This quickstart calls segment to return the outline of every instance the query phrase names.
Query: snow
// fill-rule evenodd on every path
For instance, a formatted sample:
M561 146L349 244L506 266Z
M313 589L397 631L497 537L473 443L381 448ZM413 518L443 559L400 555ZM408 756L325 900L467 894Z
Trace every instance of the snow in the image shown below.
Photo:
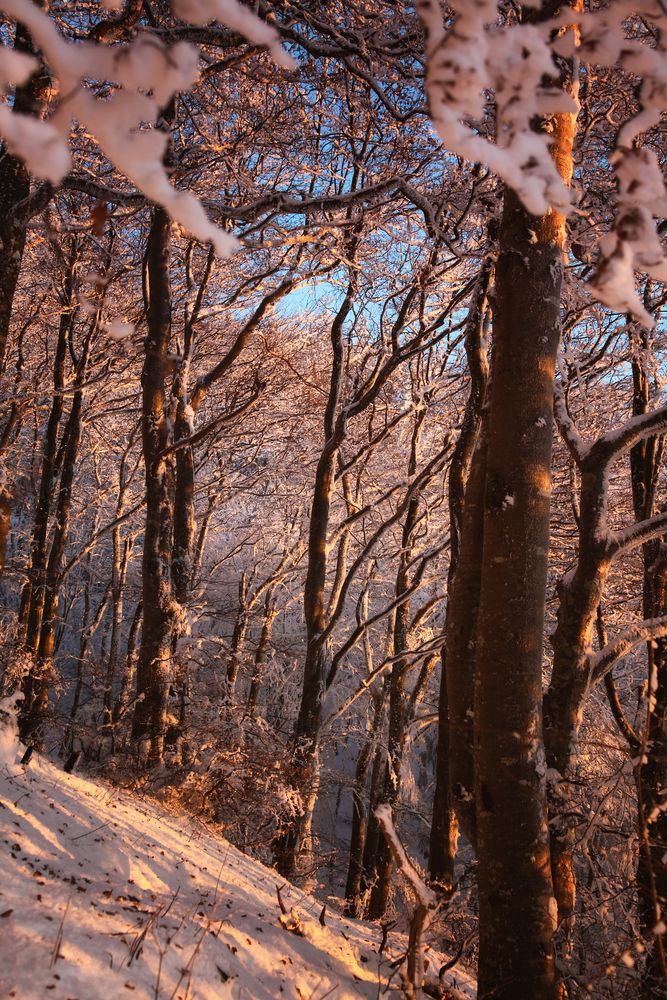
M177 17L194 24L203 25L213 20L218 20L230 28L237 31L253 43L266 46L277 64L288 69L294 69L297 65L281 46L278 33L274 27L256 17L251 11L236 0L172 0L172 8Z
M132 336L135 330L134 324L117 319L113 319L105 324L105 331L107 336L111 339L118 342L125 340Z
M386 950L379 955L380 927L344 919L328 910L323 927L318 920L323 904L280 879L276 872L246 856L191 818L166 812L159 804L65 772L46 759L34 755L28 767L20 766L19 748L10 721L0 744L0 849L4 861L0 895L0 996L39 1000L45 997L91 1000L100 996L141 998L243 1000L376 998L392 974L390 963L406 949L405 937L391 934ZM461 996L475 995L463 972L446 974ZM275 887L297 920L282 920ZM430 968L440 968L438 955ZM390 990L398 990L395 976Z

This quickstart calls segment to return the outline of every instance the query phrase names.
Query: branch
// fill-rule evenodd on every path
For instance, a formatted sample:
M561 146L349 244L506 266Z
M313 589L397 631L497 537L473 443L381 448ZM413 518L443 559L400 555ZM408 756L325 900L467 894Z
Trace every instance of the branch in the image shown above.
M626 552L650 540L667 532L667 511L663 511L646 520L638 522L625 529L610 533L607 550L613 559L619 554Z
M251 392L248 397L232 409L213 419L203 426L200 430L185 438L180 439L159 452L154 461L154 467L162 460L177 452L194 446L211 434L220 430L228 423L232 422L251 408L260 396L266 385L262 380L256 378Z
M336 676L339 664L365 633L371 627L380 620L387 617L394 611L406 604L421 587L424 572L429 561L437 556L449 543L449 537L447 537L442 544L424 554L421 562L410 584L401 594L397 595L384 607L369 618L358 622L357 626L338 650L332 659L325 687L328 692ZM439 596L434 599L433 603L437 603L442 598ZM415 626L411 625L411 630Z
M355 560L342 584L336 606L331 615L326 627L319 635L317 639L318 644L322 645L328 639L344 608L348 590L355 575L370 552L387 530L403 516L414 494L425 487L442 469L451 449L451 440L449 435L442 449L411 482L401 502L392 516L377 528Z
M426 885L408 857L394 827L392 816L392 810L390 804L381 804L375 809L374 813L389 847L397 867L408 881L416 896L418 903L428 909L434 909L438 904L438 899L435 893L430 889Z
M591 684L595 684L602 680L621 658L631 652L639 644L667 636L667 615L658 618L646 620L621 632L598 652L590 654L586 661L590 675Z
M590 443L581 437L567 407L566 399L561 386L557 382L554 386L554 396L553 411L555 420L562 438L575 462L580 465L590 449Z
M641 740L627 719L620 701L613 677L613 668L605 674L604 683L610 709L620 731L632 749L637 750L641 747ZM603 615L602 604L597 608L596 627L600 649L604 648L608 641Z
M620 427L612 430L598 438L590 448L584 459L594 465L608 465L621 451L629 449L645 438L661 432L667 429L667 404L658 409L632 417Z
M196 411L203 396L209 388L229 370L244 348L251 334L257 327L268 311L273 305L296 287L299 282L292 278L284 281L275 289L263 297L253 313L246 321L237 336L233 344L218 364L205 375L198 380L192 395L192 406Z
M143 9L143 0L127 0L122 11L118 16L99 21L92 29L88 37L91 41L107 43L117 41L125 37L139 19Z

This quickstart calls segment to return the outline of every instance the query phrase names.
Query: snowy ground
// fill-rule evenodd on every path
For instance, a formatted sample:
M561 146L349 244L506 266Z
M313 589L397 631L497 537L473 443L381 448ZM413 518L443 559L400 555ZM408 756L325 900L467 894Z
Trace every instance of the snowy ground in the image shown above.
M406 944L397 935L379 955L380 928L327 913L325 927L318 922L322 904L288 884L281 893L300 921L303 937L283 927L275 887L284 885L276 873L244 855L186 817L169 815L154 804L65 772L45 759L34 758L26 768L19 765L14 746L5 744L0 759L0 997L78 1000L124 997L176 1000L188 998L232 1000L340 1000L381 997L391 976L390 963ZM396 974L388 988L401 994ZM474 995L467 984L457 983L467 997Z

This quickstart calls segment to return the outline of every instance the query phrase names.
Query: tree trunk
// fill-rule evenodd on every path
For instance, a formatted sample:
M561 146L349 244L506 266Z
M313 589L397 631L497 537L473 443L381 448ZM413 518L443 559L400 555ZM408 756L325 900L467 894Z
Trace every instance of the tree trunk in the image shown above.
M14 156L3 146L0 157L0 372L4 369L15 293L24 253L26 238L26 221L24 207L30 192L30 176L22 160ZM17 113L38 117L42 115L50 84L49 74L41 67L21 86L15 89L13 110ZM35 51L29 34L19 21L16 28L14 47L15 51L34 56ZM45 0L32 0L38 7L46 7Z
M512 191L505 190L493 309L493 347L486 472L483 553L474 695L475 781L480 927L479 1000L548 1000L556 995L554 946L557 912L553 891L547 812L542 714L542 648L549 546L554 372L560 337L560 301L566 233L565 218L553 210L538 218L528 214ZM552 155L561 178L570 185L577 114L557 114L551 121ZM564 66L562 83L576 98L577 76ZM547 4L539 11L526 11L528 21L550 14ZM574 0L572 6L581 10L581 0Z
M115 726L123 716L131 700L131 693L134 685L137 659L137 642L142 623L143 607L141 598L137 604L132 619L128 636L126 653L120 691L112 712L112 720Z
M480 428L488 381L488 363L483 329L492 261L487 259L474 292L466 329L466 352L471 380L471 388L448 479L451 545L444 647L441 659L441 674L436 775L430 845L429 866L432 879L451 887L459 824L471 844L475 844L475 829L473 755L473 679L483 537L483 494L485 479L485 450Z
M663 935L655 933L654 929L667 915L667 815L665 808L665 795L667 791L667 639L658 639L647 644L648 680L649 695L645 730L636 771L640 848L637 871L642 936L646 945L646 961L642 978L642 996L647 1000L667 998L667 967ZM663 456L664 438L653 436L636 444L629 452L634 514L637 520L649 519L654 513L656 488ZM643 615L646 620L667 615L667 544L657 539L643 545ZM650 347L648 333L642 329L633 361L633 417L650 411L651 389L646 360Z
M453 786L450 770L450 761L452 753L452 740L450 724L446 660L444 646L441 652L441 678L438 711L438 740L436 758L436 780L429 848L429 873L432 881L437 882L448 899L454 889L454 868L457 849L459 824L453 794Z
M86 336L77 368L76 383L72 406L63 435L63 452L61 477L56 499L53 536L46 568L43 605L36 656L36 676L33 683L31 704L24 718L24 730L27 738L41 742L40 734L47 715L49 698L49 683L52 672L58 608L62 578L61 574L71 515L73 487L82 428L82 414L84 394L83 385L85 381L91 342L96 324L95 320Z
M345 893L346 901L345 912L349 916L359 919L362 915L362 882L364 871L363 859L368 825L368 813L366 809L367 783L368 775L377 745L378 735L382 729L389 684L389 679L386 677L381 692L375 696L375 702L371 727L358 756L352 795L353 814L349 853L349 862Z
M145 341L145 356L142 374L142 439L145 470L146 514L142 567L143 628L137 666L137 700L133 716L132 737L151 761L159 761L163 757L174 626L174 605L171 581L171 564L173 533L173 469L163 455L168 443L169 429L166 396L167 357L171 331L171 303L169 268L171 223L164 209L154 208L146 255L148 329Z
M255 715L260 688L265 665L268 661L268 651L272 628L277 614L273 588L271 586L266 592L261 631L254 659L252 675L247 706L248 713L251 717Z
M405 600L395 609L393 647L396 658L391 670L389 687L388 742L382 797L382 803L392 806L392 814L399 797L401 786L401 775L405 745L407 725L410 720L410 700L405 686L410 665L405 656L409 651L410 639L411 601ZM418 524L421 498L417 490L410 499L402 530L399 568L396 576L395 593L397 598L403 597L409 589L411 581L410 567L414 551L414 535ZM368 919L378 919L384 915L389 897L393 858L387 838L381 837L375 857L375 870L377 877L372 888L368 910ZM407 474L411 480L417 472L419 458L419 445L425 413L424 408L416 410Z
M654 930L667 915L667 814L665 808L665 793L667 789L667 639L657 639L649 650L649 705L647 715L647 725L637 775L639 803L640 852L638 862L637 881L639 890L641 927L647 950L646 963L642 980L642 996L648 1000L660 1000L667 997L667 969L663 934ZM667 547L662 543L649 569L651 618L667 614Z
M8 539L11 525L11 495L9 491L4 488L0 490L0 579L2 578L4 571Z
M122 634L124 603L124 592L131 545L129 538L122 544L120 525L116 525L112 534L111 633L103 698L103 725L110 728L112 721L113 691L120 659L120 647ZM122 509L122 493L117 510L117 517Z
M545 748L547 764L552 777L548 785L552 872L564 953L568 955L575 917L576 883L574 864L575 833L570 818L570 768L581 720L582 707L589 685L587 658L592 646L593 630L610 563L605 550L604 536L600 532L601 522L606 515L605 488L606 468L582 467L579 515L579 544L576 568L558 586L557 626L551 640L554 653L551 680L543 702Z
M23 698L19 716L19 731L23 742L32 740L33 732L43 710L44 685L37 659L47 587L47 543L58 448L58 434L64 408L64 394L67 345L76 313L73 295L73 273L75 256L72 252L65 279L58 335L53 364L53 395L43 443L39 494L35 509L32 536L30 563L21 599L19 618L19 632L21 644L30 661L30 669L23 682Z
M335 480L335 473L338 451L345 434L345 414L335 417L339 404L345 364L343 345L344 324L352 308L356 285L354 277L349 282L346 295L331 326L332 359L328 397L323 420L324 442L316 470L309 526L308 559L304 593L304 616L306 628L306 653L300 707L294 730L293 779L302 797L302 809L276 846L277 868L286 879L293 874L298 856L306 848L315 800L312 790L319 774L318 745L326 681L329 665L329 650L327 641L322 639L327 623L326 591L328 560L327 547L330 509Z
M527 214L512 191L505 192L494 306L494 341L490 399L484 521L484 545L479 608L474 708L478 867L480 912L479 998L499 1000L545 1000L556 995L553 944L555 909L550 864L541 709L542 641L546 592L551 480L553 381L560 331L560 292L562 276L562 221L550 214L538 219Z
M234 689L240 668L242 653L249 622L249 615L247 581L246 575L244 571L239 582L239 603L231 641L227 677L230 696Z

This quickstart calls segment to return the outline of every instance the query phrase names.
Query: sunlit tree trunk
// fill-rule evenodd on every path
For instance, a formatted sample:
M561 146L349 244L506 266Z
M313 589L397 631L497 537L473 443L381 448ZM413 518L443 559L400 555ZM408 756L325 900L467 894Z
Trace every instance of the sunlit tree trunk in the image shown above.
M547 813L542 715L542 648L549 544L554 373L560 337L560 300L566 232L564 218L552 210L539 219L528 214L512 191L505 190L493 308L493 351L487 448L483 552L474 701L477 838L480 915L479 997L545 1000L556 995L554 940L557 913L553 890ZM566 185L572 177L576 114L559 114L551 121L552 155Z
M665 796L667 792L667 639L659 638L647 644L648 686L646 725L639 751L639 765L636 770L640 846L637 873L642 933L647 950L642 980L642 996L647 1000L667 997L667 967L663 934L655 934L655 929L667 917L667 816ZM651 517L655 508L656 491L664 452L664 436L656 435L639 442L630 451L630 467L634 514L639 522ZM664 538L648 541L643 547L643 614L645 621L667 615L667 545ZM652 393L647 362L650 347L648 331L640 330L632 363L633 385L633 416L649 413Z
M163 456L168 444L169 432L166 392L169 344L171 333L171 304L169 268L171 223L164 209L156 208L153 213L146 255L147 314L148 320L142 381L142 436L145 471L146 517L142 564L143 627L137 665L137 699L133 718L132 735L151 760L160 760L163 754L171 666L174 607L171 579L171 563L173 536L173 472L170 461Z
M560 330L560 290L563 266L558 226L550 215L539 220L528 215L512 192L506 190L494 297L494 342L490 397L484 519L484 541L478 622L474 709L480 933L479 998L545 1000L556 995L553 941L555 910L550 865L541 710L542 690L542 642L546 589L551 479L553 380Z

